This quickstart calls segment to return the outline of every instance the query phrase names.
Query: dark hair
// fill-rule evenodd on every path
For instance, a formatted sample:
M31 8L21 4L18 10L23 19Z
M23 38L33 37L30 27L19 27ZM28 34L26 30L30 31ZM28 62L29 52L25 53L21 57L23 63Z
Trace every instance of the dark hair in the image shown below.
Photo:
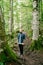
M19 31L16 31L16 33L19 33Z
M20 32L21 34L23 33L21 32Z

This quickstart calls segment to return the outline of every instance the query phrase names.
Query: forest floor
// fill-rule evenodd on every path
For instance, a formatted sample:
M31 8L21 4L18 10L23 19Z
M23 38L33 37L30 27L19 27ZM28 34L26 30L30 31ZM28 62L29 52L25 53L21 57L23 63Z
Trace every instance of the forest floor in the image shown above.
M24 52L24 57L23 58L19 58L19 60L22 64L23 65L43 65L43 50L40 50L36 51L38 50L30 51L28 48L31 42L31 41L27 36L26 42L25 40ZM19 51L18 44L16 43L13 49L13 52L14 50L19 57ZM18 65L18 64L14 62L11 62L7 63L7 65Z

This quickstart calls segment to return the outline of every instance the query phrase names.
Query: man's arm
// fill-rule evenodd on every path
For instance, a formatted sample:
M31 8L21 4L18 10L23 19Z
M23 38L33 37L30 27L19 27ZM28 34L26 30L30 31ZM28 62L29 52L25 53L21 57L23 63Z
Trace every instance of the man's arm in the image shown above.
M23 39L25 39L25 34L23 34Z
M19 41L19 36L20 36L18 33L18 39Z

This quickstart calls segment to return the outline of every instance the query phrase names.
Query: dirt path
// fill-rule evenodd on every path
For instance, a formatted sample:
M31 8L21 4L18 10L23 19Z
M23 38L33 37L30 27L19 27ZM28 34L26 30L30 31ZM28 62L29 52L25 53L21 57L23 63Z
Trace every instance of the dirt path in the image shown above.
M35 51L37 50L33 51L33 52L28 50L28 48L31 42L31 41L27 36L26 42L25 40L24 52L24 59L19 58L21 59L19 59L22 64L23 65L43 65L43 52L42 54L43 51ZM18 56L19 54L19 49L17 44L15 45L16 47L14 48L14 52L15 50Z
M24 47L24 54L23 58L19 57L19 60L18 58L19 62L21 62L22 65L43 65L43 50L37 51L36 50L32 52L33 51L28 50L28 48L30 44L31 43L27 43ZM16 43L13 49L14 52L19 56L19 49L17 44ZM19 65L13 61L9 62L5 65ZM30 40L26 41L29 42L30 42Z

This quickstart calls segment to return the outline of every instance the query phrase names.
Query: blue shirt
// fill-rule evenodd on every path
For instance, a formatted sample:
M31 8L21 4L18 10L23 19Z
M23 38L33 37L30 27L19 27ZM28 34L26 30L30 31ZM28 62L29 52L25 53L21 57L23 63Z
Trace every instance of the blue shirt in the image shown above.
M25 38L25 34L23 33L18 33L18 44L22 44Z

